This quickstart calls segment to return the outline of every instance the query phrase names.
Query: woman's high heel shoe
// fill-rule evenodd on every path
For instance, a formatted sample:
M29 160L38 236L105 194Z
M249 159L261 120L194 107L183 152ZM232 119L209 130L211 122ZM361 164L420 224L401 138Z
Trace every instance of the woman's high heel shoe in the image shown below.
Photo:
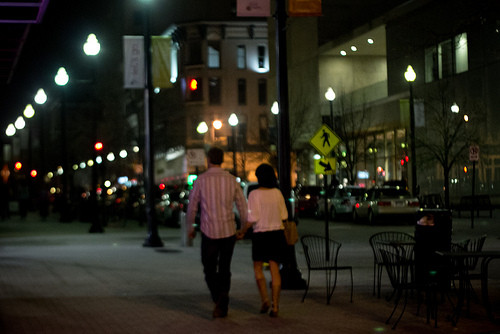
M264 302L264 304L263 302L260 310L260 313L263 314L267 313L270 307L270 303L268 302Z

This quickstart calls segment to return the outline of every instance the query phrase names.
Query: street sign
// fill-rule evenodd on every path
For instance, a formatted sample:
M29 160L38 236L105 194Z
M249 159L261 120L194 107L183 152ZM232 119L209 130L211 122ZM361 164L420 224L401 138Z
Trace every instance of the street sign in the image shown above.
M323 158L316 160L315 161L315 174L332 175L336 174L336 159L331 157L327 157L329 158Z
M200 167L205 165L205 154L204 149L188 149L186 152L186 156L187 162L189 166Z
M479 159L479 146L477 145L471 145L469 148L469 160L472 161L478 161Z
M327 125L323 124L310 140L310 144L321 154L325 156L329 154L340 142L341 140Z

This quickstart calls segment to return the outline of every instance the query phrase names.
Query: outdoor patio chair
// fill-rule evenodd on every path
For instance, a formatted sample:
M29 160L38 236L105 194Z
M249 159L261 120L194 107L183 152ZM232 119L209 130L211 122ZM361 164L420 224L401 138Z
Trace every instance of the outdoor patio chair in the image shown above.
M302 300L303 303L310 287L311 271L325 271L326 275L327 304L329 304L337 283L337 274L339 270L347 270L350 272L351 288L350 298L352 303L353 295L353 283L352 266L338 266L338 256L341 245L342 244L331 239L327 239L323 236L309 235L301 236L301 240L308 269L308 275L306 288ZM332 271L333 273L333 283L332 280Z
M394 251L394 246L390 244L391 241L398 242L406 241L409 242L414 242L414 237L408 233L393 231L385 231L374 234L370 237L369 242L373 252L374 256L373 286L373 294L374 296L377 289L377 295L379 299L380 297L381 284L384 262L380 250L384 249L387 251Z

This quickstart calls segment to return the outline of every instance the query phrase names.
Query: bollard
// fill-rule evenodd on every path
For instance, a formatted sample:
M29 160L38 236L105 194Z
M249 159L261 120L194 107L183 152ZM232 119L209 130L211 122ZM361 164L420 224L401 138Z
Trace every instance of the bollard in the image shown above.
M193 241L189 236L189 231L186 220L186 214L185 212L181 212L179 217L181 229L181 246L184 247L189 247L193 246Z

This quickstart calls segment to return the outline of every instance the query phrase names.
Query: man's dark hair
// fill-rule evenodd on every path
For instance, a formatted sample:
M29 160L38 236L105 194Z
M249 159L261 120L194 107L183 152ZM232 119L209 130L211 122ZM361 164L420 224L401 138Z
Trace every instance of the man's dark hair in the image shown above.
M221 149L217 147L214 147L210 148L207 154L208 160L211 164L217 165L221 165L223 161L224 157L224 151Z
M260 164L256 170L255 174L258 180L258 185L264 187L269 188L273 188L277 187L277 181L274 169L271 165L267 164Z

